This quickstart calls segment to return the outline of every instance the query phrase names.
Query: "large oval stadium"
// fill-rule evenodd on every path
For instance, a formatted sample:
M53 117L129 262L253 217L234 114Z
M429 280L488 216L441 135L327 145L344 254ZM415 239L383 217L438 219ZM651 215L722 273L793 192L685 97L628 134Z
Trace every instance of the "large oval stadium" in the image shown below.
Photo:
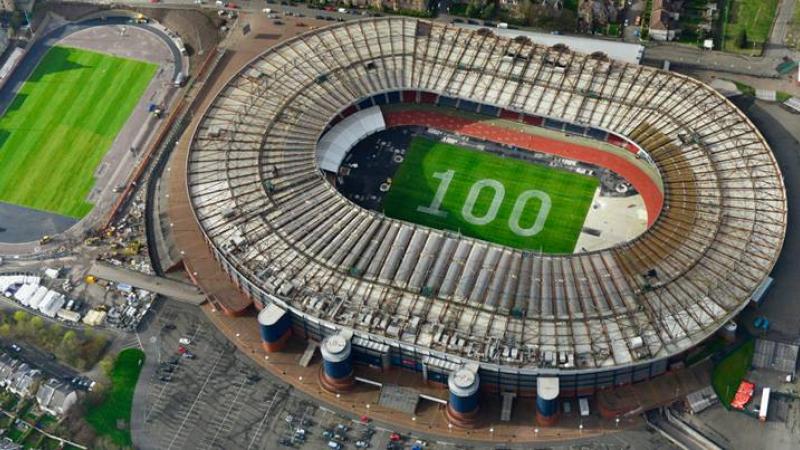
M425 379L443 382L464 363L477 368L484 389L535 393L538 376L557 377L563 395L645 380L665 372L670 363L735 318L768 275L781 251L786 227L786 195L778 166L762 135L736 107L710 87L682 75L609 59L604 53L579 54L562 45L546 47L525 38L503 38L486 29L473 30L408 18L371 18L310 31L267 50L232 78L210 105L193 136L188 161L188 191L197 221L216 260L257 308L285 312L295 333L316 341L346 329L355 360L372 365L390 365L423 372ZM587 173L613 171L616 189L634 191L641 200L640 231L596 245L580 243L603 187ZM378 136L370 148L387 148L395 171L381 172L373 195L345 194L340 185L359 165L349 160L351 151L371 136ZM545 186L532 174L561 163L556 180ZM469 158L453 157L461 151L444 140L470 140ZM488 173L461 180L460 175L486 165ZM250 303L224 305L229 313L241 313ZM464 188L456 206L447 205L457 186ZM410 138L407 148L394 144L389 137ZM446 217L461 217L460 223L433 220ZM429 196L414 197L415 185Z

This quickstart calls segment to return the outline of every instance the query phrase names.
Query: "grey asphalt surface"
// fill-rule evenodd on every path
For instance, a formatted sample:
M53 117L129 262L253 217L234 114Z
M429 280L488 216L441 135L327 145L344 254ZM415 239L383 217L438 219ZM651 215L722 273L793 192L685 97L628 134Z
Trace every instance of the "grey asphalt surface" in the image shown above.
M771 323L771 332L781 337L793 340L800 336L800 302L797 301L800 290L800 280L797 259L800 254L800 200L800 115L790 113L779 105L742 98L734 101L751 119L768 141L779 164L783 176L787 194L788 212L787 231L782 252L771 275L776 280L759 308L747 310L741 317L745 324L750 325L755 315L765 315Z
M57 214L33 209L2 202L0 202L0 242L17 243L35 241L44 235L52 235L60 233L70 228L78 222L76 219Z
M358 422L357 413L330 409L278 380L239 351L209 322L198 308L169 300L162 300L140 329L140 338L147 356L134 396L131 423L131 431L135 448L143 450L208 449L278 449L280 438L289 438L295 429L301 426L298 420L289 425L285 418L290 415L298 419L308 419L306 442L294 448L313 450L327 449L327 440L322 438L322 432L341 423L351 427L344 449L353 449L355 440L359 439L364 426ZM417 438L427 440L426 449L485 449L489 448L528 449L664 449L673 448L664 438L645 429L632 430L591 439L561 443L538 443L493 445L450 439L446 435L409 437L407 433L388 424L374 422L375 434L371 440L371 448L385 449L391 433L396 431L408 437L405 448L409 449ZM192 360L181 359L170 382L161 381L157 372L160 361L166 361L175 354L181 337L189 337L192 343L187 346L198 358ZM246 380L249 375L258 375L257 381L250 383Z

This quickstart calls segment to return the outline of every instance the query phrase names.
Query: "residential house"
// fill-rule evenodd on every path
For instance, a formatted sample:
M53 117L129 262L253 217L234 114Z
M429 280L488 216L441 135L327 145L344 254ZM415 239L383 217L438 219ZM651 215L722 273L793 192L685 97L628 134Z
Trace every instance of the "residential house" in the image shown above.
M16 369L8 379L6 387L10 391L22 397L26 397L34 395L38 384L41 379L41 372L26 363L21 363L16 368Z
M9 437L5 437L0 440L0 450L23 450L23 445L14 442Z
M350 4L356 7L371 7L377 9L384 8L390 10L410 10L423 11L427 10L428 4L427 0L351 0Z
M20 361L16 359L5 353L0 353L0 386L6 387L8 383L12 376L16 371Z
M54 379L50 379L46 383L42 383L36 394L36 399L40 409L54 416L61 416L67 412L78 400L77 392L65 383Z
M654 40L668 41L676 39L681 30L678 21L682 5L682 1L660 0L654 0L652 6L652 10L649 27L649 37Z

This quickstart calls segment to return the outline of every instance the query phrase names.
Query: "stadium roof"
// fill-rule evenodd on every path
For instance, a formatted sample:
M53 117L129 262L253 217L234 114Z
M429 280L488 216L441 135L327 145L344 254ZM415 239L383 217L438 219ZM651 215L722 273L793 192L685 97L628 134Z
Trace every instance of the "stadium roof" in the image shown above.
M224 269L242 276L244 290L334 328L353 329L355 338L408 346L432 355L528 370L595 370L644 363L682 352L709 336L741 310L773 266L782 246L786 225L786 199L780 171L766 142L749 120L725 98L701 82L677 74L542 45L415 19L394 17L350 21L296 36L263 53L231 79L208 108L194 135L189 155L188 188L196 219ZM654 225L632 242L596 252L556 256L520 251L385 217L352 204L325 179L316 162L317 143L333 117L371 94L409 89L440 93L502 108L611 130L636 142L659 167L665 188L664 208Z
M623 42L616 40L599 39L559 34L552 34L512 29L491 28L492 32L503 37L513 38L517 36L524 36L529 38L535 43L547 46L562 44L577 52L589 54L599 51L605 53L612 59L624 62L639 64L643 55L644 49L643 45ZM484 27L466 24L456 24L459 26L473 31Z

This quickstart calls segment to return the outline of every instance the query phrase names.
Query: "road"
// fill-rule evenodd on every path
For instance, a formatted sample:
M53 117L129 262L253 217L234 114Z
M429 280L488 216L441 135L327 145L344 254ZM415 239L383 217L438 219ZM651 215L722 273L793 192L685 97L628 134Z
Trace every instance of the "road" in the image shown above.
M20 340L13 340L5 338L0 338L0 344L4 349L9 348L11 344L17 344L22 350L16 353L9 350L8 353L16 358L33 366L43 371L47 376L61 380L70 379L79 375L77 371L58 362L53 355L43 351L32 345L26 343Z
M769 55L775 54L779 56L783 55L787 49L784 43L789 29L789 23L792 18L794 9L798 0L780 0L779 6L770 36L766 48L766 54Z
M645 52L645 60L654 63L659 63L665 60L669 60L673 66L706 69L744 75L775 78L779 76L775 69L786 57L796 60L800 59L800 52L788 48L784 43L787 34L788 28L797 0L781 0L771 32L762 57L752 57L716 51L706 51L691 45L668 43L651 42Z
M800 304L797 300L797 294L800 290L800 279L797 275L797 256L800 252L800 208L796 207L800 202L800 127L798 127L798 116L777 105L745 98L736 99L737 106L746 112L768 141L782 172L789 206L787 213L787 231L781 255L772 271L775 282L758 308L745 311L741 317L741 323L751 325L756 315L766 316L770 321L770 333L774 333L778 338L793 341L800 335L800 324L797 319L800 315Z

